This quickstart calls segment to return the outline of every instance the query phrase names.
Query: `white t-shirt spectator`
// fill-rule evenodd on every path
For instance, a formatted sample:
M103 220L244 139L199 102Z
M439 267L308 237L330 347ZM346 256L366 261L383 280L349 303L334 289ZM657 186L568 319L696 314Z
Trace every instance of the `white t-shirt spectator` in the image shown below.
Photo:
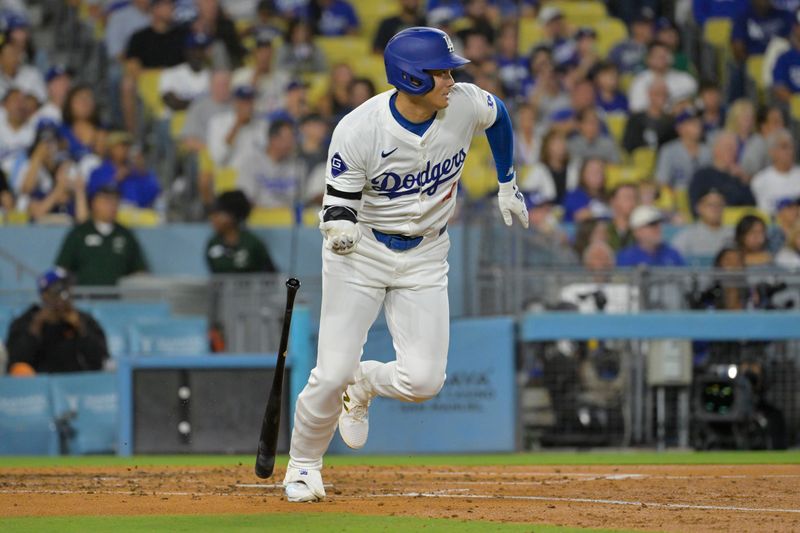
M239 173L237 185L248 197L254 206L269 208L282 207L292 207L297 200L304 203L318 193L317 189L307 196L303 181L304 165L297 158L291 157L279 162L273 160L262 150L261 152L251 152L243 161Z
M800 166L795 166L785 173L778 171L774 166L770 166L755 175L752 180L750 186L757 203L759 209L771 215L775 213L778 200L787 197L800 197Z
M778 266L788 270L800 270L800 254L790 248L784 247L776 254L774 262Z
M10 175L13 169L11 168L18 155L22 154L29 149L35 139L36 132L34 120L30 120L19 129L13 129L7 120L5 110L0 109L0 168L2 168L6 175Z
M670 70L663 77L668 88L669 94L670 102L673 103L693 97L696 93L698 88L697 81L690 75L684 72L674 70ZM631 83L628 96L629 102L629 109L631 113L643 111L647 109L649 102L648 87L656 75L652 70L646 70L635 76Z
M200 71L194 71L186 62L173 67L165 69L160 76L159 85L159 92L162 97L168 93L172 93L180 99L185 100L192 101L208 92L210 83L210 72L207 68ZM171 110L165 106L165 117L171 116Z
M263 151L267 144L267 123L259 119L253 119L247 124L240 128L232 144L228 145L225 139L237 120L234 110L214 115L209 122L207 144L211 158L218 167L232 167L240 168L242 161L249 153Z
M13 78L0 71L0 99L2 99L9 88L16 87L26 94L33 95L40 103L48 100L46 86L42 75L37 68L27 65L21 65Z

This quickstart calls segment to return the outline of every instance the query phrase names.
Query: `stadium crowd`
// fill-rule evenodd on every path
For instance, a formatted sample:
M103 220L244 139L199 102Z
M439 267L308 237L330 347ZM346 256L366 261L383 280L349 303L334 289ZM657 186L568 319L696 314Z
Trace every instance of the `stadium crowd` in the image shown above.
M800 172L794 128L800 115L800 3L796 0L563 1L509 0L401 0L386 3L357 0L0 0L0 206L6 223L75 223L71 236L88 231L102 240L123 226L96 222L99 202L112 202L112 214L131 223L202 220L216 212L214 241L207 250L209 268L234 254L244 234L260 269L274 269L268 255L241 226L247 218L253 223L300 222L321 203L330 132L343 115L387 87L380 54L392 35L405 27L430 24L451 34L458 51L472 62L453 74L457 82L473 82L504 99L516 124L516 168L531 211L531 264L582 264L587 267L683 265L698 257L709 260L733 245L746 265L776 264L790 268L800 267ZM459 193L463 207L493 196L496 181L488 147L477 138ZM66 14L75 14L102 58L88 66L56 33ZM61 250L59 265L75 270L77 253ZM145 269L144 260L137 256L120 273Z

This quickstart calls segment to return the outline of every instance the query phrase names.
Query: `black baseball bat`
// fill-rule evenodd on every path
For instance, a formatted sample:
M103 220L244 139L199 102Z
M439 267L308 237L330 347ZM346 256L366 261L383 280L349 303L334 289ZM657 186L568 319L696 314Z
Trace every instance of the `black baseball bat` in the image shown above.
M270 477L273 473L276 456L282 401L282 389L292 313L295 297L301 282L295 278L291 278L286 281L287 295L285 311L278 354L272 386L269 395L261 427L259 443L255 466L255 474L262 479Z

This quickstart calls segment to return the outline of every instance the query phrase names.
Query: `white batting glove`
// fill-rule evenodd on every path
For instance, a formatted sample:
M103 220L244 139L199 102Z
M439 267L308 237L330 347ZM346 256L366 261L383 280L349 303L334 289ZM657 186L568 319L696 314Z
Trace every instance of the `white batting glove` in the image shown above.
M325 239L325 247L340 255L348 254L354 250L356 245L361 237L361 233L356 223L346 220L328 220L320 223L320 229Z
M522 194L519 190L516 184L516 175L510 181L499 183L498 202L502 217L506 226L512 226L512 214L518 218L523 227L527 229L529 225L528 211Z

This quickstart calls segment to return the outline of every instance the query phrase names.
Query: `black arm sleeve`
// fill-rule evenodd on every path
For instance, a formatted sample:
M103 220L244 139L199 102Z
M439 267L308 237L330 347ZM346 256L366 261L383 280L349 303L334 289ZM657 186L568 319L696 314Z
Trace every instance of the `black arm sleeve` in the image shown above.
M8 355L8 370L14 363L26 363L37 369L37 355L40 350L42 341L40 337L35 336L30 333L29 329L32 316L24 315L13 322L10 327L7 345Z
M85 370L101 370L103 367L103 363L109 356L105 334L100 325L90 316L84 313L79 313L84 326L84 330L83 334L77 338L77 350L80 358L85 362L86 366Z

